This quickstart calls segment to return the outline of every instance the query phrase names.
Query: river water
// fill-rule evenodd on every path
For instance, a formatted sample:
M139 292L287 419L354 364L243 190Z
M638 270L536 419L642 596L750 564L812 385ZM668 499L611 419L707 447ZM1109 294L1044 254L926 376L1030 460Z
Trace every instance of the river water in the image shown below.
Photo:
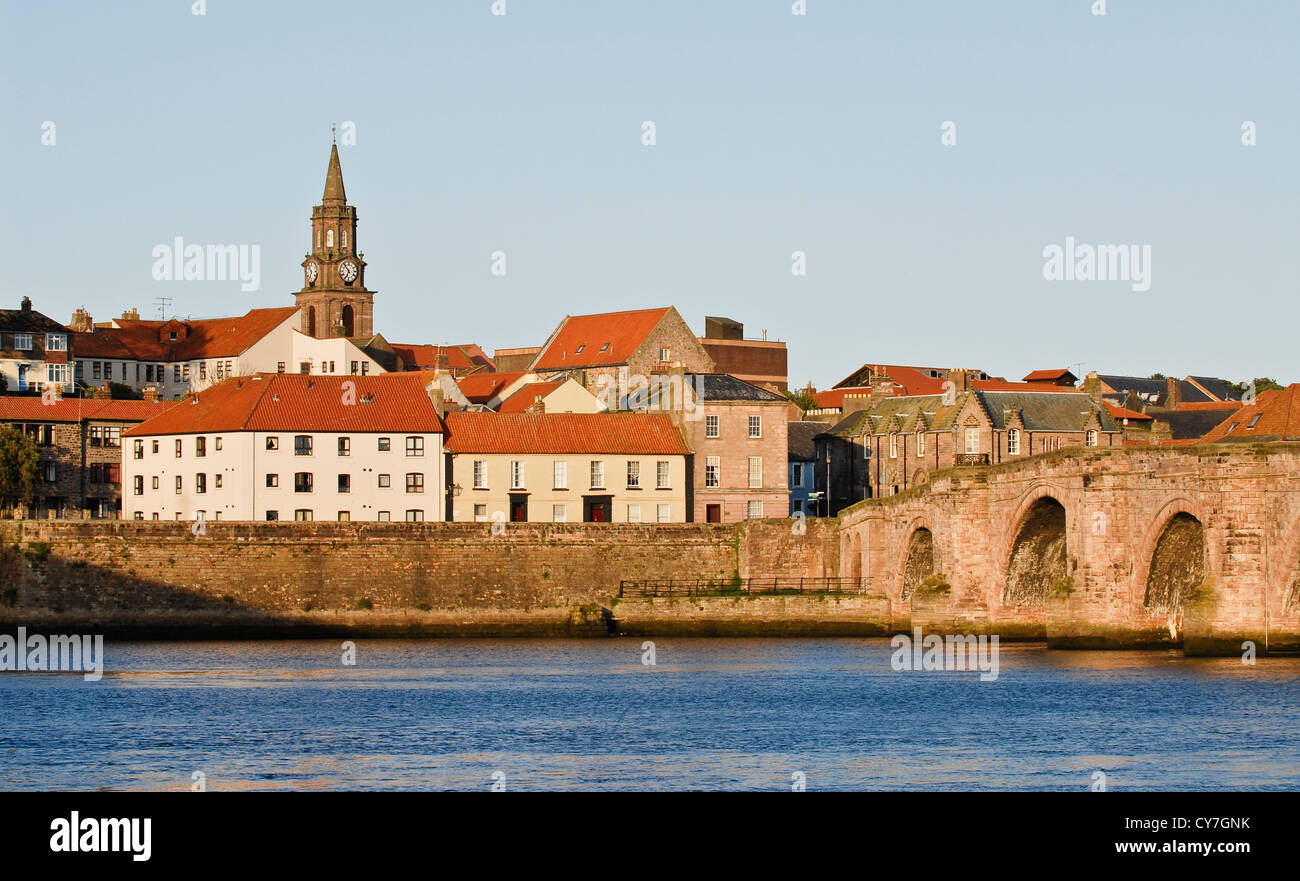
M355 667L343 663L342 640L239 642L105 643L106 673L98 683L70 673L0 673L0 789L188 789L200 778L209 790L412 789L769 790L902 789L1089 790L1102 772L1108 790L1300 789L1300 659L1186 659L1176 652L1060 652L1029 644L1001 644L998 679L981 682L978 672L895 672L887 639L654 639L654 666L645 665L641 640L358 640Z

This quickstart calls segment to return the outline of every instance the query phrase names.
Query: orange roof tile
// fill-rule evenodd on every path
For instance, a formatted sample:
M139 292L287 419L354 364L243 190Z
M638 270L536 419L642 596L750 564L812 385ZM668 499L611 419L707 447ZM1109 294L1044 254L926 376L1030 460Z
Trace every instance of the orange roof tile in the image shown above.
M536 382L526 384L499 405L497 412L502 413L522 413L539 399L543 398L565 383L561 381L553 382Z
M0 421L21 421L72 422L84 419L92 419L127 422L142 422L167 410L175 402L151 402L140 400L126 400L63 398L46 405L41 397L15 396L0 396Z
M467 370L477 366L461 346L439 346L424 344L400 344L394 343L389 346L401 357L407 369L422 368L436 368L436 358L438 354L446 354L448 358L448 368L454 370Z
M534 365L534 370L551 370L624 364L649 335L669 311L669 307L567 317L540 352Z
M1202 438L1202 442L1264 440L1300 440L1300 383L1293 383L1284 389L1261 392L1253 404L1240 407Z
M1025 382L1030 382L1050 380L1058 380L1068 375L1074 376L1067 368L1058 368L1056 369L1040 369L1032 371L1022 379Z
M508 372L480 373L457 378L456 381L462 393L473 403L485 404L495 397L509 385L526 374L522 372Z
M599 413L593 414L547 413L501 414L489 412L462 411L447 413L447 450L458 453L688 455L690 451L668 415L640 413Z
M183 321L174 318L167 321L146 321L118 318L119 327L97 328L92 332L72 334L73 351L80 357L167 362L238 356L297 312L297 307L251 309L243 316ZM179 339L171 342L169 334L174 329Z
M1118 405L1112 404L1108 402L1103 402L1111 416L1117 420L1126 418L1131 421L1135 420L1142 421L1153 421L1153 417L1139 412L1133 411Z
M418 372L351 376L317 376L264 373L227 379L125 433L131 435L183 434L222 431L406 432L437 433L444 430L426 390L426 377Z

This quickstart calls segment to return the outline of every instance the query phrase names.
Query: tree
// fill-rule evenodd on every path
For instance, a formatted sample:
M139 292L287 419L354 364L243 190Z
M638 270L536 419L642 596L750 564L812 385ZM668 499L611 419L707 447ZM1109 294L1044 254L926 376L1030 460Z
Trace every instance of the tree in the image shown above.
M819 408L819 406L814 398L805 391L794 392L787 389L784 393L786 397L805 411Z
M117 382L109 382L110 397L115 400L119 399L142 400L144 395L126 384Z
M1286 387L1271 378L1263 377L1258 377L1247 383L1238 383L1233 387L1239 392L1243 394L1247 392L1249 388L1253 386L1256 395L1265 391L1282 389Z
M39 451L34 439L9 423L0 428L0 496L20 497L25 505L30 506L34 500L36 487L40 477Z

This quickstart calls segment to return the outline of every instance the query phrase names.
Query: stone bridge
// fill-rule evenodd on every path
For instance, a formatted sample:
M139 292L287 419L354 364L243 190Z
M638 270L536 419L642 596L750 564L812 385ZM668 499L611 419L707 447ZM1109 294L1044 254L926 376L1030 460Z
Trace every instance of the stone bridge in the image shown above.
M1044 638L1058 648L1179 645L1192 654L1242 653L1242 642L1252 640L1260 653L1300 650L1300 444L1278 444L1070 449L994 466L952 468L932 475L930 482L892 497L862 502L841 513L841 575L866 578L870 592L888 597L894 629L917 625L940 632L991 632L1007 637Z

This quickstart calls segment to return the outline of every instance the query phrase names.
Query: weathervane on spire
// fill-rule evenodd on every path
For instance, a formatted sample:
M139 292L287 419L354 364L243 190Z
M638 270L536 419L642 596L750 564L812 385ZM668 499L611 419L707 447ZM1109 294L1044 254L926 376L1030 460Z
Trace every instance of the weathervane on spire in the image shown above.
M332 141L333 145L337 143L336 136L336 125L332 123L331 127Z

